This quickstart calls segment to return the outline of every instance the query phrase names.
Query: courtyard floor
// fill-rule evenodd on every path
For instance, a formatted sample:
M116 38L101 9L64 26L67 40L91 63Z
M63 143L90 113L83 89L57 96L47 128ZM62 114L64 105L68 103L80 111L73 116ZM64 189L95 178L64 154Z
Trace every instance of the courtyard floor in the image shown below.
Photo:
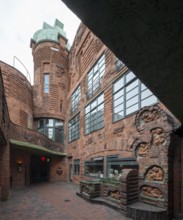
M62 182L58 183L46 183L34 185L26 187L19 189L14 189L10 191L9 200L5 202L0 202L0 220L33 220L37 219L42 220L91 220L95 219L100 220L125 220L129 219L125 217L120 213L110 208L102 205L92 204L84 200L76 195L76 191L79 191L79 186L71 183L65 183Z

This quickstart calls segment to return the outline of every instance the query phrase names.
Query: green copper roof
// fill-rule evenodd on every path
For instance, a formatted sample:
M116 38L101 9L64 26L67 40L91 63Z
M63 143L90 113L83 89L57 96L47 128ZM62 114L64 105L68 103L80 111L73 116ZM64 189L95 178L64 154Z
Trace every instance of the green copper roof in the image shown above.
M42 29L41 29L36 32L35 33L33 37L33 40L37 43L41 42L42 41L49 40L54 41L58 43L58 34L59 34L66 38L66 32L62 29L64 28L64 24L62 23L57 19L56 19L53 27L45 22L44 21L43 25Z

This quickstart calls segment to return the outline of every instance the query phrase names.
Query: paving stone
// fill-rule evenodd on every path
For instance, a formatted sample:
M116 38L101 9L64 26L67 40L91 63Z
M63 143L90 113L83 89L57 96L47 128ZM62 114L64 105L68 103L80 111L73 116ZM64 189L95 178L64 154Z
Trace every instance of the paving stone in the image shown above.
M0 203L0 219L3 220L67 220L91 220L95 219L102 220L127 220L127 218L120 213L108 207L102 205L92 204L84 200L76 195L76 191L79 191L79 186L72 183L59 182L61 183L46 183L34 185L20 189L14 189L10 191L9 201L3 202Z

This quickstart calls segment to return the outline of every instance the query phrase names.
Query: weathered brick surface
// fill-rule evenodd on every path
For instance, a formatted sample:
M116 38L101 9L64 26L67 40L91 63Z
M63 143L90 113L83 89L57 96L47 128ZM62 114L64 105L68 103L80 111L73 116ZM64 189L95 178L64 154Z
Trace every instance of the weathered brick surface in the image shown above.
M65 117L67 109L67 105L66 100L69 82L68 84L68 72L67 53L68 53L66 49L63 50L58 44L50 42L42 42L36 46L33 50L34 66L34 82L33 91L34 113L34 117L38 118L43 117L57 118L60 119L65 120ZM50 78L49 87L49 94L44 94L44 73L49 73ZM51 47L57 48L59 51L52 50Z
M3 81L5 89L5 93L9 111L10 119L15 124L27 127L32 128L33 115L32 108L33 104L32 89L31 85L23 74L13 67L4 63L1 60L0 65L2 71Z

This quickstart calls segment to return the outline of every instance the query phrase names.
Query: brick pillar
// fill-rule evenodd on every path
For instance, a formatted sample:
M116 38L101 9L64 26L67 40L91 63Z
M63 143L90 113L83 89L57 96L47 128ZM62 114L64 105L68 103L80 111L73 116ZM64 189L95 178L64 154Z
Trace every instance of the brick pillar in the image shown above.
M8 198L10 186L10 167L9 165L10 161L10 157L9 144L5 146L0 145L0 177L0 188L1 186L0 200L3 201L7 200Z
M121 181L121 198L120 202L121 208L125 213L126 211L127 205L131 204L137 201L138 199L138 170L134 169L124 169L122 174Z

